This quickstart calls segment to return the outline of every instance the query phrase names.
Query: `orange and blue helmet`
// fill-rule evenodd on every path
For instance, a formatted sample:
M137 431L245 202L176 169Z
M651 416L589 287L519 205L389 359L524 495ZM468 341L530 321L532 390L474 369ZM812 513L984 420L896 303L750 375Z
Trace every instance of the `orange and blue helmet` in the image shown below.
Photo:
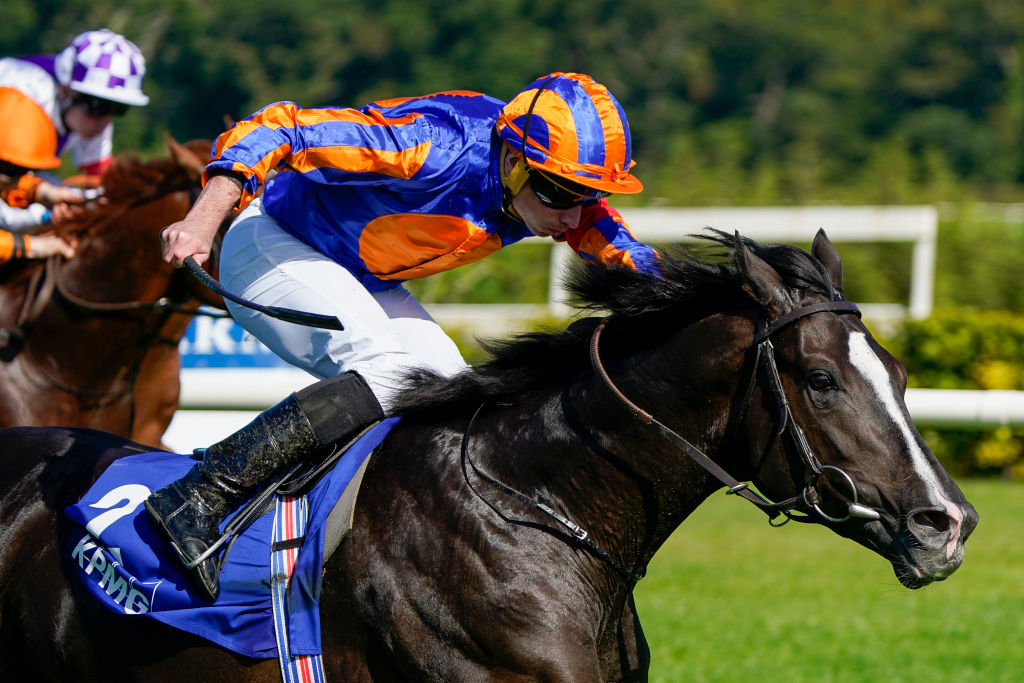
M555 176L569 182L572 188L585 188L590 196L605 196L609 194L636 194L643 190L642 183L629 172L635 164L631 157L631 138L625 111L606 87L583 74L557 72L537 79L505 105L496 124L497 133L514 153L523 158L528 169Z

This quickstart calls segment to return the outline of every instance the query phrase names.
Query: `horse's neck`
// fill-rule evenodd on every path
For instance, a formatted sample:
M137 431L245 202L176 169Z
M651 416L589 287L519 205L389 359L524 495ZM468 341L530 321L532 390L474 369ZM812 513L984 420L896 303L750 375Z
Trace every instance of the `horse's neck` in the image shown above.
M639 419L615 392L594 374L520 413L531 423L529 427L517 426L517 436L503 435L512 460L506 464L508 477L526 477L557 502L571 517L621 556L641 556L645 563L667 537L719 484L652 426ZM686 329L661 347L623 362L608 361L612 381L625 397L714 459L720 458L734 396L738 390L746 344L725 333L721 322Z

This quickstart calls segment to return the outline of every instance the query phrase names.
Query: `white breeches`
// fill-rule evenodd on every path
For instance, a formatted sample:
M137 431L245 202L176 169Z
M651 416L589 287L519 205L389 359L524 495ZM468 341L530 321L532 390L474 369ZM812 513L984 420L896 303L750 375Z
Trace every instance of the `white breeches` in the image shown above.
M399 286L371 294L348 270L283 230L277 221L263 212L261 201L257 198L237 217L224 238L221 252L220 279L228 290L257 303L337 316L345 327L343 331L324 330L281 321L227 301L228 308L234 319L281 358L321 379L354 370L366 380L386 413L394 404L400 389L400 378L409 368L426 367L449 377L467 366L456 346L406 288Z

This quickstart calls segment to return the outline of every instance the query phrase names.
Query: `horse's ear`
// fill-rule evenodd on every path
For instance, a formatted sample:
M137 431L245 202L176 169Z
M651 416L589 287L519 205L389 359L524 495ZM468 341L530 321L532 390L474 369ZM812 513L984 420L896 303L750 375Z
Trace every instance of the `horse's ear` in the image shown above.
M838 252L823 229L819 229L812 243L812 255L823 265L831 280L834 291L838 298L843 298L842 264Z
M233 117L228 114L224 114L222 118L225 128L225 130L229 130L235 126L236 122Z
M748 248L737 231L734 237L734 248L735 260L743 281L742 288L764 307L773 318L783 315L792 309L795 305L780 275L767 263Z
M186 169L190 178L195 181L198 181L206 165L205 161L188 148L175 140L169 133L165 133L165 139L168 146L170 157L180 166Z

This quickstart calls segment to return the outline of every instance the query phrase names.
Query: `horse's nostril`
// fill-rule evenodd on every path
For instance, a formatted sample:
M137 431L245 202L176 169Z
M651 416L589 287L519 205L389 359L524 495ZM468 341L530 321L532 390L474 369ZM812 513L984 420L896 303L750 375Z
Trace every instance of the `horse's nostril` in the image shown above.
M931 527L936 531L942 533L948 532L952 524L952 520L944 511L936 510L922 510L911 516L915 523L923 527Z

